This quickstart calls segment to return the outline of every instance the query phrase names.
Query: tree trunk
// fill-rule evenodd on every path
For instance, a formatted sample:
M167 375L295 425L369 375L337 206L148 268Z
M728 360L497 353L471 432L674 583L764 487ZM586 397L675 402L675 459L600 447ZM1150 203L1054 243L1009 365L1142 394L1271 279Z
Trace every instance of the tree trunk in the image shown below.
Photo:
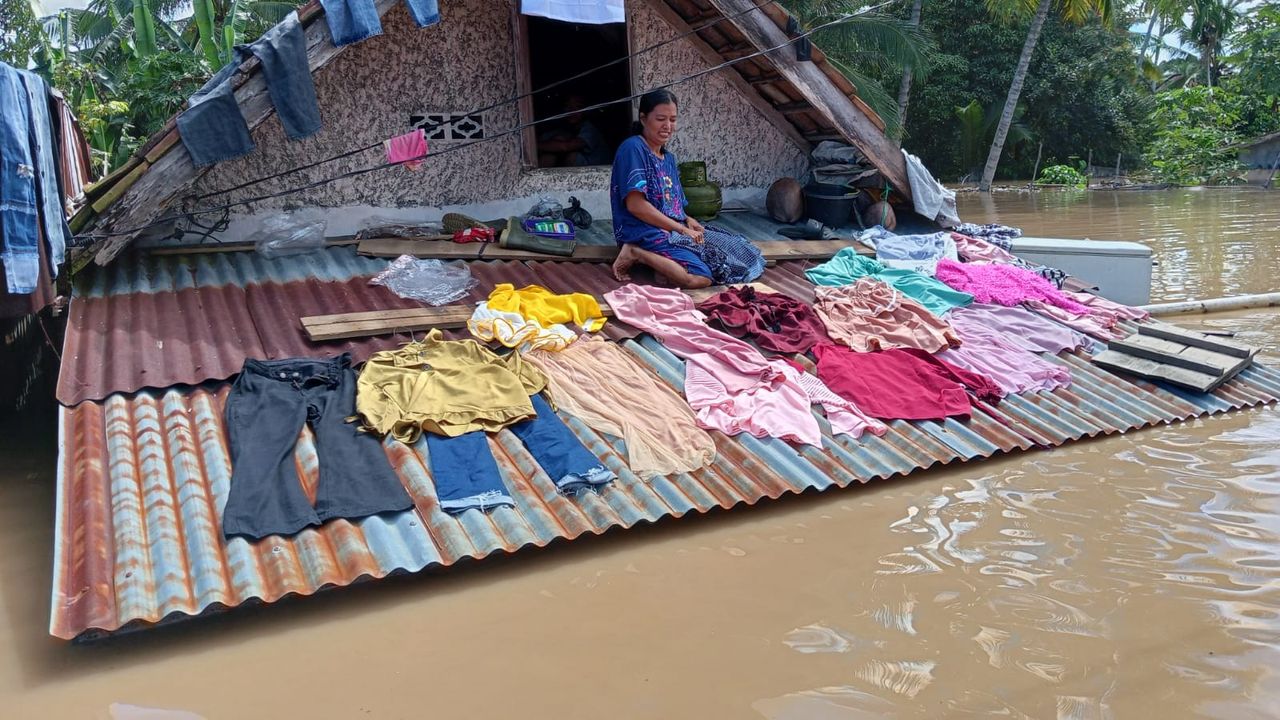
M906 115L912 81L912 70L908 67L903 70L898 96L898 104L899 124L905 129L907 119ZM914 27L918 27L920 23L923 0L913 0L910 24Z
M1141 76L1143 60L1146 52L1151 40L1154 28L1156 24L1158 16L1158 12L1153 12L1149 21L1136 61L1137 62L1136 69Z
M980 191L988 193L996 172L1006 138L1041 30L1053 0L1040 0L1039 4L1030 26L1008 93L1002 114L997 127L979 186Z

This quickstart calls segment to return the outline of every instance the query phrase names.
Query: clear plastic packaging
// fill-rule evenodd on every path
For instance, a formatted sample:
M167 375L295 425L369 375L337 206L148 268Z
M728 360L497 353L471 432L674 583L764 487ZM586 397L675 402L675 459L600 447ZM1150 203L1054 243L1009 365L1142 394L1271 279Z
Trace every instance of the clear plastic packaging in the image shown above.
M477 283L467 266L460 262L445 262L435 259L419 259L406 254L391 262L386 269L371 279L370 284L383 285L401 297L417 300L435 306L451 303L465 296Z
M533 218L546 218L558 220L564 218L564 209L560 202L549 196L544 196L526 213L526 217Z
M309 253L322 249L325 245L325 234L327 223L323 216L313 212L298 211L281 213L265 220L262 228L251 236L257 252L267 258L274 258Z

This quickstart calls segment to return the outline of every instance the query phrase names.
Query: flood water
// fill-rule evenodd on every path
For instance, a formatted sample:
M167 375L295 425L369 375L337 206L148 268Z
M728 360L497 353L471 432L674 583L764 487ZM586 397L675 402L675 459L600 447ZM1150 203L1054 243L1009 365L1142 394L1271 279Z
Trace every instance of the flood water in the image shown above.
M904 478L644 527L442 571L194 621L88 646L72 646L47 636L56 441L50 414L36 413L0 432L0 718L202 717L207 718L766 718L770 720L896 718L1276 718L1280 709L1280 410L1265 408L913 474ZM1264 346L1268 362L1280 362L1280 313L1258 310L1183 319L1184 325L1236 332L1241 341ZM1219 281L1216 266L1192 266L1179 285L1195 296L1280 289L1253 270ZM1215 251L1187 251L1190 259L1262 257L1276 271L1275 220ZM1157 211L1109 214L1107 238L1155 234ZM997 200L1000 219L1031 226L1030 217ZM196 715L140 715L115 704L185 711ZM1184 237L1161 248L1195 245ZM1079 212L1049 207L1046 216Z
M1138 241L1151 247L1157 264L1152 271L1152 302L1210 298L1233 294L1280 291L1280 191L1266 191L1256 188L1204 188L1161 191L1059 191L983 193L963 192L957 196L960 217L971 222L997 222L1022 228L1028 236Z

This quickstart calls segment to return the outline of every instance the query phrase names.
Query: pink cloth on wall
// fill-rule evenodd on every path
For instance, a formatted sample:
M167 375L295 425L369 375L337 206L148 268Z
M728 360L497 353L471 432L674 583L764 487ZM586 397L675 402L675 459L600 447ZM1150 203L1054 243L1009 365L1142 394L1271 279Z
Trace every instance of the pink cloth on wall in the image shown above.
M1002 263L1017 265L1022 264L1019 258L1007 251L985 240L957 233L952 233L952 238L956 244L959 257L968 262Z
M947 316L954 328L968 327L977 324L998 332L1005 339L1029 351L1054 353L1090 346L1092 342L1082 333L1025 308L982 304L975 304L951 311Z
M810 408L811 402L824 402L810 397L817 390L793 367L780 359L768 360L757 349L736 338L708 327L688 296L677 290L628 284L605 295L617 319L655 336L672 352L686 360L684 393L701 427L719 430L729 435L745 432L757 437L769 436L821 447L822 436L818 423ZM833 406L848 433L858 436L863 432L884 433L883 424L861 413L851 402Z
M384 142L388 163L400 163L410 170L417 170L428 153L428 147L424 129L418 128L410 132L389 139Z
M1038 300L1076 315L1088 314L1089 309L1059 290L1049 281L1024 268L1003 264L988 264L958 263L945 258L938 262L936 278L953 288L973 295L975 302L1012 306L1032 300Z
M953 326L963 339L963 346L938 353L936 357L958 366L986 376L995 381L1005 393L1018 393L1027 391L1050 390L1070 385L1071 373L1066 367L1048 361L1018 345L1002 331L990 327L976 318L961 315L952 317Z

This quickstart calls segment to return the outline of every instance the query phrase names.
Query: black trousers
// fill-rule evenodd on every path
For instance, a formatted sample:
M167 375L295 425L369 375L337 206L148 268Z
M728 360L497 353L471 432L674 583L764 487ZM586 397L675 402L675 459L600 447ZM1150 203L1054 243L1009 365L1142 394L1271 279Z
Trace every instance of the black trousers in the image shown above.
M356 377L347 354L327 359L247 360L226 401L226 416L233 467L229 493L221 522L224 535L257 539L270 535L289 535L334 518L356 518L413 508L413 503L375 436L358 431L358 425L345 420L355 414ZM296 469L294 447L305 423L314 433L319 466L315 507L307 500Z

